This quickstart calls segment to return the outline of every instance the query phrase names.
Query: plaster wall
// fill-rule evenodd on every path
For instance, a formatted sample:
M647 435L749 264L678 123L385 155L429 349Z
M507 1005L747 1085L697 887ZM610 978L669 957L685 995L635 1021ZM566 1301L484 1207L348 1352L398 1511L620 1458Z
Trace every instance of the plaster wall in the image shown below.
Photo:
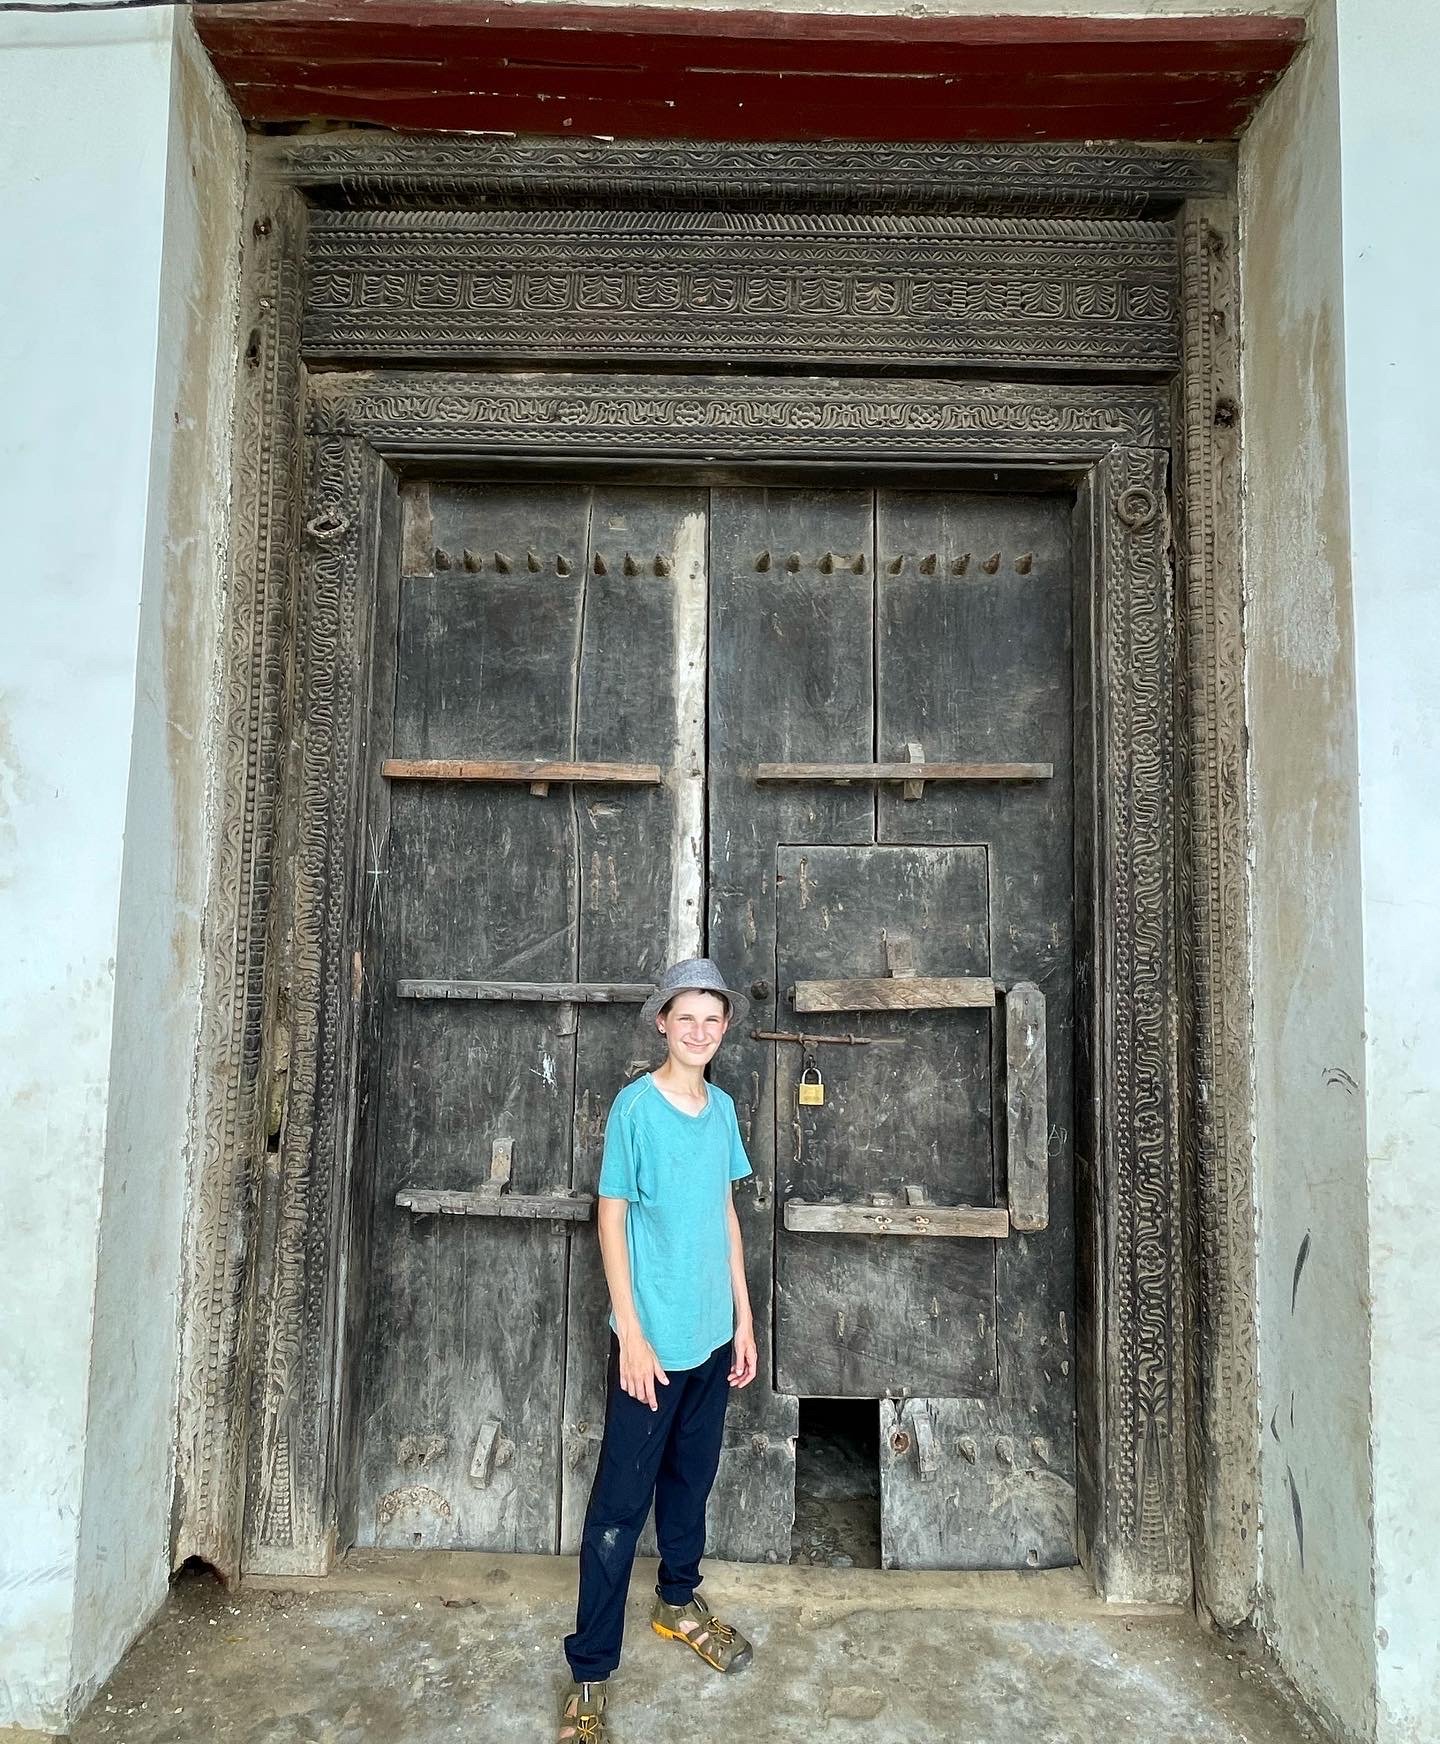
M1262 1625L1301 1691L1348 1736L1370 1737L1374 1726L1368 1252L1360 814L1347 458L1338 42L1329 5L1314 14L1312 40L1255 121L1242 146L1242 234L1245 547L1254 873L1253 935L1256 1161L1259 1220L1258 1300L1262 1415Z
M0 1413L7 1441L0 1486L0 1724L59 1728L151 1613L165 1587L184 1140L198 1007L199 898L216 611L226 395L211 390L231 373L241 140L169 8L71 16L0 13L0 204L7 243L0 265L0 521L7 632L0 646L0 1146Z
M1433 561L1436 510L1440 507L1440 428L1435 413L1440 347L1432 306L1440 259L1434 216L1433 172L1440 159L1440 52L1432 0L1339 0L1346 381L1362 856L1374 1496L1377 1738L1384 1744L1417 1744L1440 1738L1440 1402L1434 1343L1440 1315L1440 1215L1436 1201L1440 1120L1440 811L1435 802L1435 772L1440 762L1440 610Z

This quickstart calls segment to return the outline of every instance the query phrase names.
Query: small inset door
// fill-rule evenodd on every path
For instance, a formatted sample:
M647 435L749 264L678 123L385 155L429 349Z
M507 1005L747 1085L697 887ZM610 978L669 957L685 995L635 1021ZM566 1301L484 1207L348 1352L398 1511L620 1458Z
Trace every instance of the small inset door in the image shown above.
M783 1216L777 1234L776 1377L779 1390L805 1396L993 1395L997 1388L994 1242L946 1234L911 1234L952 1227L958 1207L979 1212L996 1204L990 980L988 855L984 846L874 846L783 848L777 869L779 987L804 1030L854 1038L781 1049L777 1082L777 1195ZM823 1102L801 1101L801 1078L819 1074Z

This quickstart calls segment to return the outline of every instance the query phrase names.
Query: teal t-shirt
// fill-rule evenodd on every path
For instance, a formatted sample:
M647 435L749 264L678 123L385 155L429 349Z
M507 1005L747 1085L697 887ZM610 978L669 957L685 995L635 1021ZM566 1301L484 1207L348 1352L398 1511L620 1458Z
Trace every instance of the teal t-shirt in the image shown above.
M733 1182L751 1174L730 1095L708 1083L706 1108L693 1116L674 1106L647 1074L626 1085L616 1097L608 1117L598 1194L629 1201L626 1230L633 1296L641 1326L663 1369L695 1368L734 1335L735 1321L730 1277L727 1209Z

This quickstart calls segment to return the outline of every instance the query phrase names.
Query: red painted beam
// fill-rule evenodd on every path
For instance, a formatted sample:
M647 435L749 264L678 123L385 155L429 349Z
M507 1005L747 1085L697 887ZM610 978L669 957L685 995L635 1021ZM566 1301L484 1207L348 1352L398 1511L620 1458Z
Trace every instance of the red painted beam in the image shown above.
M319 118L412 128L719 140L1203 139L1233 137L1292 57L1305 33L1299 18L904 17L529 4L485 6L462 0L199 0L194 12L203 39L245 117L269 123Z

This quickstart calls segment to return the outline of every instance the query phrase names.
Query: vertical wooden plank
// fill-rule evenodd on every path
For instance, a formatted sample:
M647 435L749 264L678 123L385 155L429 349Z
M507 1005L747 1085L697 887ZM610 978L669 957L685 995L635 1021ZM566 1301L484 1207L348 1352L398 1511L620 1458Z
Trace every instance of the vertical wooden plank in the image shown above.
M972 1398L926 1398L880 1401L881 1566L914 1569L1016 1569L1066 1566L1074 1563L1075 1497L1073 1471L1043 1434L1019 1435L995 1424L994 1402Z
M820 1049L826 1100L818 1108L797 1105L801 1050L784 1047L777 1071L777 1198L867 1204L878 1193L903 1206L917 1189L933 1204L993 1204L991 1009L847 1013L844 1028L873 1039L869 1047ZM905 1241L781 1230L777 1233L777 1374L780 1387L807 1396L878 1397L888 1392L991 1394L996 1388L994 1241L919 1238ZM804 974L883 974L889 934L906 937L919 973L982 976L989 968L987 868L985 850L970 847L866 846L781 848L778 946L781 989Z
M706 664L705 492L698 490L599 487L591 500L589 577L577 705L575 755L585 759L657 762L666 772L662 789L597 789L574 795L579 853L580 923L578 975L587 980L653 981L671 956L695 954L699 947L705 771L704 676ZM567 1325L560 1544L567 1553L577 1549L603 1421L609 1303L594 1227L573 1231L565 1312ZM577 1010L573 1185L586 1193L596 1191L610 1102L639 1065L657 1062L656 1038L640 1029L636 1008L587 1006Z
M393 1001L387 1008L374 1175L373 1232L356 1529L361 1544L551 1551L556 1547L566 1231L551 1225L495 1220L417 1218L393 1205L399 1186L474 1187L484 1176L493 1141L513 1140L513 1190L538 1193L569 1180L575 1038L563 1007L495 1008L472 1002ZM404 756L566 757L572 754L581 634L587 498L580 488L432 487L433 571L401 581L393 754ZM566 794L409 783L393 793L385 920L387 973L440 978L570 978L576 973L576 834Z
M925 760L1048 761L1055 769L1050 781L1020 784L929 786L911 802L889 789L878 800L881 839L985 843L991 854L992 974L1001 985L1029 980L1044 992L1049 1033L1046 1063L1048 1226L995 1244L999 1398L982 1402L990 1436L1022 1447L1038 1435L1048 1450L1047 1469L1074 1485L1074 1224L1072 1083L1075 867L1074 844L1073 613L1077 587L1068 496L882 491L877 505L877 736L882 756L901 757L910 741L922 744ZM1040 1551L1043 1559L1072 1558L1073 1536ZM1004 1027L996 1024L996 1077L1003 1065Z
M868 492L715 489L711 495L709 954L754 997L751 1027L776 1028L775 859L781 842L867 842L873 839L874 800L868 790L759 788L751 778L757 763L873 759L873 504ZM774 1391L772 1318L775 1229L775 1047L746 1037L731 1038L715 1073L734 1097L756 1175L737 1196L760 1355L758 1379L731 1406L736 1455L754 1461L739 1501L715 1512L714 1535L731 1553L788 1560L793 1503L793 1441L799 1427L795 1397Z
M1047 1227L1049 1215L1046 1074L1047 1039L1045 997L1033 983L1015 983L1005 994L1004 1011L1006 1030L1006 1125L1008 1197L1012 1226L1018 1230L1033 1231Z
M415 522L415 504L388 473L382 478L371 641L371 658L364 733L359 759L364 797L364 851L357 878L360 954L360 982L356 1026L356 1091L352 1101L351 1175L348 1185L350 1231L343 1274L345 1295L341 1310L347 1335L342 1347L341 1418L336 1480L338 1538L341 1545L355 1541L360 1439L355 1427L364 1391L367 1356L365 1297L371 1275L378 1104L385 1087L384 1041L394 986L386 966L385 892L388 875L391 789L379 771L392 735L397 686L399 579L406 566L401 552ZM428 528L428 495L424 500L424 517Z

